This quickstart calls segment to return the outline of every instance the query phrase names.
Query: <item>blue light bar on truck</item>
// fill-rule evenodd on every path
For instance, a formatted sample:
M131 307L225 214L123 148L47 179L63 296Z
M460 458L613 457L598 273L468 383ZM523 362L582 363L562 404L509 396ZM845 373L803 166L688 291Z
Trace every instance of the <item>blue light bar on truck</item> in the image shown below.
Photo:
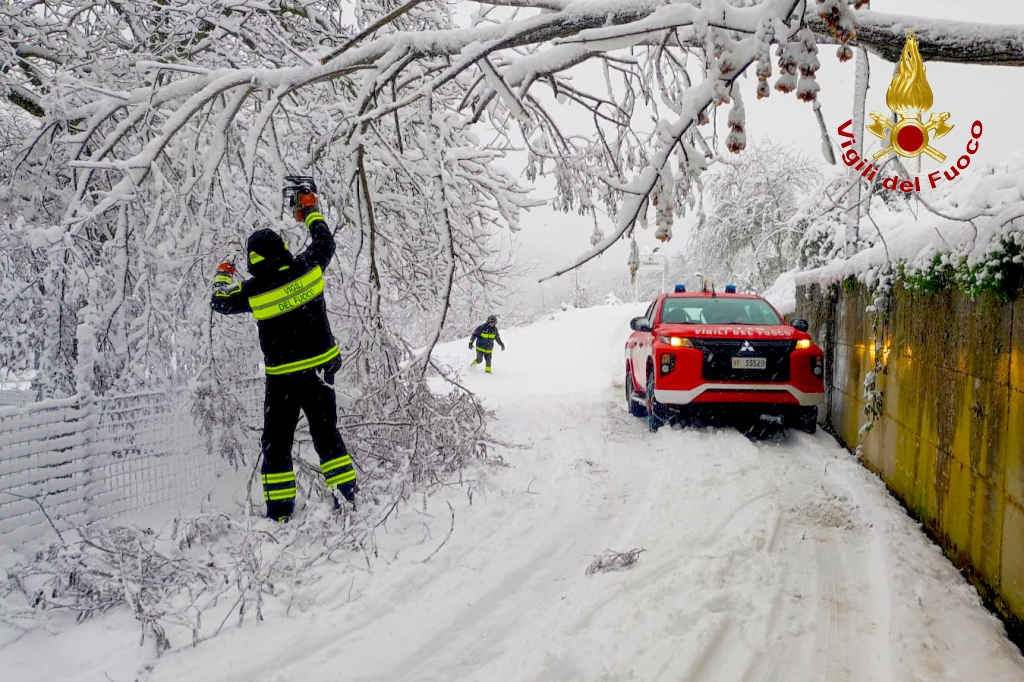
M676 284L673 290L677 293L685 292L686 290L685 284Z
M735 294L737 291L736 285L734 284L727 284L725 287L725 293L731 293Z

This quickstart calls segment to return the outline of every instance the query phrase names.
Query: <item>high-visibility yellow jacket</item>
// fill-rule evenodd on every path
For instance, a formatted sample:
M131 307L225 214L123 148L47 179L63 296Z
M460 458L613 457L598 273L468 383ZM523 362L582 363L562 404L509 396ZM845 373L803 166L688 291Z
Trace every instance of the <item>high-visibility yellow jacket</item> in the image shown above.
M476 328L471 336L470 343L476 342L475 349L488 353L493 351L494 343L497 342L504 350L504 346L496 327L485 322L485 323Z
M224 314L252 313L256 319L267 375L290 374L323 365L340 355L326 313L324 298L324 272L335 251L334 239L320 212L311 212L304 218L311 235L311 244L300 254L292 257L280 235L270 230L258 230L248 240L248 270L254 277L236 284L226 274L220 274L214 279L216 287L211 300L212 310Z

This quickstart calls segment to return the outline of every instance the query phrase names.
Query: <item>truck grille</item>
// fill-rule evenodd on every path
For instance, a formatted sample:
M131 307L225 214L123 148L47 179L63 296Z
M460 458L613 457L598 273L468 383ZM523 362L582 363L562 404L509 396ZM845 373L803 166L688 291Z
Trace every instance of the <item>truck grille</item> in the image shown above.
M795 346L794 341L738 339L701 339L693 338L692 343L703 352L703 379L711 381L787 382L790 377L790 366L789 357ZM766 357L766 369L732 369L732 357ZM744 343L749 343L753 351L739 352Z

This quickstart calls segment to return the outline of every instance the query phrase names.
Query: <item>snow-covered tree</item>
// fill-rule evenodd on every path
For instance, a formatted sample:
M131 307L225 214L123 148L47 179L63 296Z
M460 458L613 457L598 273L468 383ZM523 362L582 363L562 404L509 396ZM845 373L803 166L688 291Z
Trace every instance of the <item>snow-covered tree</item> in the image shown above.
M806 194L817 187L821 178L817 167L805 157L765 141L750 146L735 159L721 165L717 172L709 172L703 177L705 211L693 232L691 243L694 267L716 281L734 281L751 290L762 291L782 273L794 267L798 260L798 245L809 225L791 222Z
M217 450L239 454L230 436L240 411L231 389L236 380L258 374L259 347L248 319L214 317L209 307L211 269L224 257L245 263L244 239L256 226L282 229L293 251L304 247L305 231L284 213L280 196L285 174L312 173L320 185L321 208L334 228L339 251L328 272L327 303L345 363L340 382L364 388L356 410L365 417L345 432L365 468L382 468L384 482L437 476L483 450L482 409L460 391L436 397L425 388L428 353L413 356L406 333L409 310L431 320L425 342L431 346L441 336L455 281L486 288L501 265L499 234L517 230L519 210L528 203L518 182L493 162L503 156L502 144L485 144L456 112L463 92L455 83L441 86L380 118L362 118L361 113L414 95L423 79L444 66L442 56L398 71L393 63L347 68L323 78L314 61L381 17L377 10L357 13L355 25L343 25L337 2L233 2L200 4L172 1L159 6L144 2L17 3L0 8L0 51L7 50L0 85L22 112L39 117L13 155L4 151L5 187L0 206L0 365L19 374L35 365L44 396L93 395L178 385L193 388L193 409ZM384 32L451 31L448 13L426 6L397 15ZM392 76L385 91L370 86L387 70Z
M380 16L360 13L358 26L343 26L336 3L171 3L159 10L147 3L72 3L19 4L4 15L9 56L24 78L8 70L3 83L11 100L42 118L12 175L5 203L9 244L24 252L2 288L20 303L8 315L45 308L50 323L20 326L0 346L13 351L3 360L15 369L29 358L14 346L38 347L48 395L121 390L140 383L177 383L222 372L251 375L257 362L253 344L222 343L222 337L250 333L243 321L213 321L205 303L210 267L225 255L244 260L242 242L254 226L274 225L287 232L293 245L303 237L282 214L279 189L288 173L312 171L321 182L321 200L342 248L330 310L345 320L347 364L366 382L375 371L364 360L377 355L381 374L390 376L402 342L383 333L388 310L415 307L434 317L432 340L437 338L456 276L487 285L496 231L516 228L523 195L515 181L493 163L502 150L482 143L454 112L463 93L452 83L380 119L358 121L360 111L415 93L417 74L431 73L438 65L420 64L391 80L388 92L365 90L363 68L346 69L340 77L313 78L315 57ZM451 30L451 17L425 6L396 16L387 30Z

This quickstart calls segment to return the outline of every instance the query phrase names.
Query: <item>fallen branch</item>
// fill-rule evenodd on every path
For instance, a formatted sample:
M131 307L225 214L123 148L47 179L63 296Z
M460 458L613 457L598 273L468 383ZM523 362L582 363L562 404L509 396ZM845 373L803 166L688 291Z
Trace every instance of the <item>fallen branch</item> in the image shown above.
M647 551L642 548L635 548L623 553L607 550L601 555L597 557L587 568L585 574L590 575L599 572L608 572L625 570L633 566L642 552Z

